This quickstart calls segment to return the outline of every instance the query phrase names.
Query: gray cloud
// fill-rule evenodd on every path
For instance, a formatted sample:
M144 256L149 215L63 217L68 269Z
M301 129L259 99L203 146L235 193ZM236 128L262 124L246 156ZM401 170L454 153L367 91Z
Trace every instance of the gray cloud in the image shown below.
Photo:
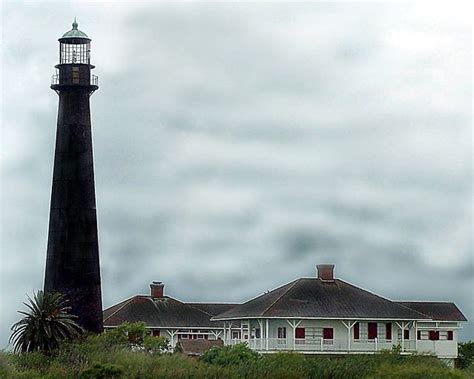
M314 276L314 263L326 261L336 262L339 277L393 299L454 300L471 320L474 316L472 226L471 47L469 21L446 9L420 9L417 5L357 4L114 4L75 3L69 4L5 3L3 14L2 164L1 297L0 347L6 345L9 327L15 320L25 293L41 287L45 256L57 104L57 96L46 87L57 56L57 37L68 28L69 19L77 14L81 28L93 38L93 59L102 88L92 97L92 108L104 305L108 305L134 294L146 292L149 280L164 280L169 294L188 301L242 301L301 276ZM473 339L473 323L468 323L461 336Z

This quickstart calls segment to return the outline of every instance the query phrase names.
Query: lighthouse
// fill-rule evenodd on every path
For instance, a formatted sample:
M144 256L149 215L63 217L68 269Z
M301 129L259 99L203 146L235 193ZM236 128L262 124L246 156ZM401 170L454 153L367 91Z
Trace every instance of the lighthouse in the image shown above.
M90 62L90 38L83 32L79 30L75 19L71 30L65 33L59 40L59 62L55 67L57 72L52 78L51 88L59 95L59 101L49 224L46 265L44 287L45 292L59 292L67 297L72 308L70 312L78 317L78 322L86 331L101 332L103 327L102 316L101 283L99 255L92 140L90 106L90 97L98 88L98 77L90 73L94 67Z

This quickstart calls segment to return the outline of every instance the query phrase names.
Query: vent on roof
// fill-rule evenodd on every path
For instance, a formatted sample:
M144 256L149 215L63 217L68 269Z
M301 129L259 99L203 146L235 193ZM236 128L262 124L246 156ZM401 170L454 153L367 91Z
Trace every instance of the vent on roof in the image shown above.
M317 270L317 278L323 281L331 282L334 281L334 269L335 265L331 264L320 264L316 266Z
M164 295L164 284L161 282L157 281L153 281L150 285L150 293L151 297L156 298L162 298Z

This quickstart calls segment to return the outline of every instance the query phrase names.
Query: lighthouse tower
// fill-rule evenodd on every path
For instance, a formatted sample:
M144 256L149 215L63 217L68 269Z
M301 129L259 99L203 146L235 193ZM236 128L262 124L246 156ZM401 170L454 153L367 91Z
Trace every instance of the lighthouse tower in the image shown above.
M71 30L65 33L59 40L59 62L56 66L56 73L53 77L51 87L59 96L59 102L50 213L46 266L44 288L45 292L60 292L70 300L71 313L78 316L78 322L86 331L99 332L103 329L100 273L92 143L90 108L90 95L98 89L98 78L90 73L94 66L90 64L90 40L86 34L79 30L75 19Z

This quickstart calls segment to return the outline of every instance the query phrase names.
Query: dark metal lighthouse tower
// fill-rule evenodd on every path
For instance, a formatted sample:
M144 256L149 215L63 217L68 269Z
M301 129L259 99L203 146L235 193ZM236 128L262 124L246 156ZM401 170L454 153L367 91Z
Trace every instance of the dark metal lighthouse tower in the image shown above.
M44 290L48 292L59 292L65 294L70 300L71 312L79 317L78 323L88 331L99 332L103 329L101 289L93 161L90 109L90 96L98 87L98 78L90 73L94 66L90 64L90 40L86 34L79 30L77 23L74 19L73 29L65 33L59 40L59 64L55 66L57 70L53 78L51 87L59 96L59 103L50 214Z

